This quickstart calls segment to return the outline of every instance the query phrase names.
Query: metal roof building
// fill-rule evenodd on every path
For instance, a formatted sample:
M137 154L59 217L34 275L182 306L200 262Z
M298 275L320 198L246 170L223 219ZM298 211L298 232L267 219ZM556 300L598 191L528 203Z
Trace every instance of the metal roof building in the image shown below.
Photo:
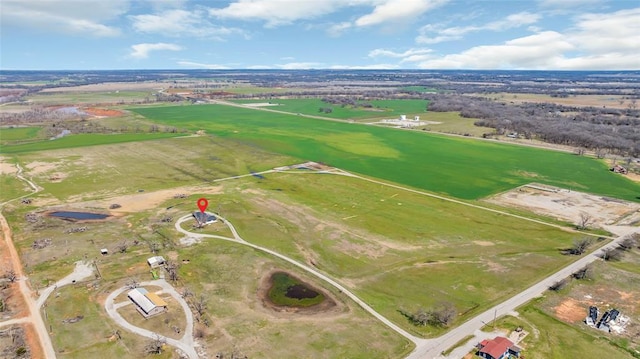
M136 288L128 291L128 296L132 302L136 305L136 309L146 318L159 314L167 310L167 304L164 300L154 293L149 293L146 289L142 288Z

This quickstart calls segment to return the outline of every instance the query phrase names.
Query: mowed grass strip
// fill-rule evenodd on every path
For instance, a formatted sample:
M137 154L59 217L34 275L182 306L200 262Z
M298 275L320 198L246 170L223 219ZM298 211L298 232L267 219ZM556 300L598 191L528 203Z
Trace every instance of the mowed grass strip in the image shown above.
M258 145L265 149L305 160L319 161L354 172L464 199L477 199L535 181L541 183L640 202L640 185L610 172L604 162L567 153L528 147L459 138L420 132L313 119L303 117L221 105L198 105L155 108L141 108L132 110L159 123L194 130L205 129L209 133Z
M126 133L122 134L79 134L69 135L58 139L7 146L0 147L0 154L13 154L49 150L74 148L110 144L162 139L183 136L183 134L171 133Z

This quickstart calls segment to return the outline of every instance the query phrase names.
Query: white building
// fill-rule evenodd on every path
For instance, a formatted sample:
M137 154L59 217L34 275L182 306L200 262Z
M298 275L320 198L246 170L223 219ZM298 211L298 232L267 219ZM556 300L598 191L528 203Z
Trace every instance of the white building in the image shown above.
M147 259L147 262L150 267L153 268L159 267L165 264L166 261L165 260L162 256L155 256Z
M129 299L136 305L136 309L146 318L163 313L167 310L167 303L161 298L157 294L148 292L145 288L136 288L129 291L128 294Z

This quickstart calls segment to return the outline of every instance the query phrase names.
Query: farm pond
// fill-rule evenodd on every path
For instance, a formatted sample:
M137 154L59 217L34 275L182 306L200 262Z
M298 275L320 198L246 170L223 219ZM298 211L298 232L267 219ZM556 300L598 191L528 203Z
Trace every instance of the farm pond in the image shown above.
M62 211L54 211L47 213L48 216L53 217L59 218L67 220L103 220L111 216L107 214L94 213L88 212Z

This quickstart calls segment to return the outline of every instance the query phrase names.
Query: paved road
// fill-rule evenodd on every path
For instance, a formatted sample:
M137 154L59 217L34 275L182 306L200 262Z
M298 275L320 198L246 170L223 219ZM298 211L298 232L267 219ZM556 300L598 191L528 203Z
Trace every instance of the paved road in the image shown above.
M172 295L181 306L186 316L186 326L183 336L178 340L161 336L159 337L166 341L166 343L176 348L184 353L189 359L197 359L199 356L195 348L195 342L193 338L193 328L194 324L191 310L186 302L178 292L168 283L164 279L149 281L140 283L140 286L160 286L163 292ZM125 305L129 305L130 301L114 304L114 299L121 293L130 288L122 287L109 294L105 302L105 309L107 313L117 324L131 332L149 338L154 339L159 335L153 332L133 325L128 322L118 313L117 309Z

